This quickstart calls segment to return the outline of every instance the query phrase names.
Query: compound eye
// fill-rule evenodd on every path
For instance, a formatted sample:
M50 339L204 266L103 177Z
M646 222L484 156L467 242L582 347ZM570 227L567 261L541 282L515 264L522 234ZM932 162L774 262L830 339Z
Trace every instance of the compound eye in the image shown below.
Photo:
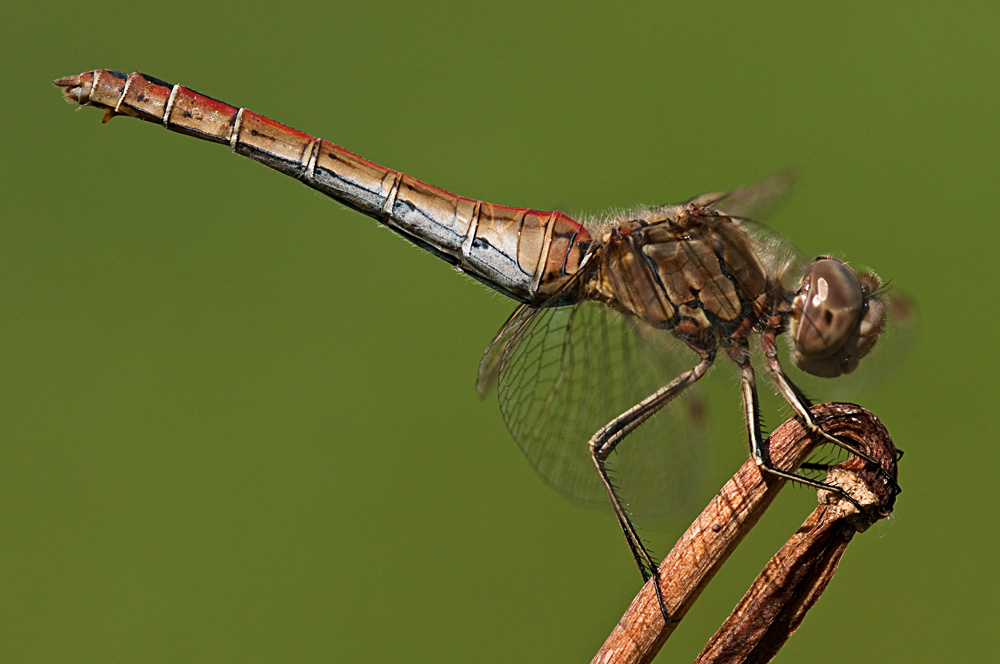
M865 296L859 278L853 269L845 263L830 257L823 257L813 263L802 283L802 287L793 305L793 343L798 355L807 360L829 357L842 348L856 332L865 310Z

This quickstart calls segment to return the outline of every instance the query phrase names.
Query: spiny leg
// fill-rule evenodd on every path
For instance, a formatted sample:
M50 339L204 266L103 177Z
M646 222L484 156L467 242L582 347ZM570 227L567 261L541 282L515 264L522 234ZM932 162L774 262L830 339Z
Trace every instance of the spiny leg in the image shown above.
M815 423L809 410L810 404L808 400L787 376L781 367L777 350L775 330L773 326L761 336L761 343L772 379L780 394L793 409L798 419L811 434L821 437L872 464L895 485L895 479L886 475L880 464L872 457L853 444L828 433Z
M693 368L683 373L672 381L614 419L597 432L589 441L592 459L607 493L616 517L645 582L652 577L661 612L666 622L671 622L662 597L657 563L650 556L620 499L606 468L606 459L627 435L688 387L702 377L713 364L715 353L702 353L702 360Z
M738 355L732 354L740 369L741 390L752 458L760 470L782 478L812 487L829 490L843 497L862 512L866 511L859 503L838 486L806 477L796 473L782 470L773 465L765 447L765 442L760 429L759 405L754 372L747 353ZM851 452L857 453L852 447Z
M774 331L768 331L761 336L761 343L772 379L779 393L792 408L800 422L811 434L824 438L829 442L841 447L871 463L878 465L876 461L869 455L860 450L855 446L828 433L816 424L809 410L810 404L798 388L794 385L781 368L777 352L776 337Z

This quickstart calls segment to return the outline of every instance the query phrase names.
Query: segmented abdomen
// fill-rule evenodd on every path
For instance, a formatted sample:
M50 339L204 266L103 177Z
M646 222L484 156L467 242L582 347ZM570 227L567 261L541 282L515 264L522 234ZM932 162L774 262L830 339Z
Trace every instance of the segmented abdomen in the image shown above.
M578 270L591 240L586 228L562 213L501 206L461 197L366 160L334 144L312 136L245 109L232 106L179 85L174 85L138 72L127 75L113 70L98 70L56 80L69 101L106 108L105 121L119 114L163 124L166 128L206 140L229 144L234 151L293 177L351 207L381 221L420 246L428 250L503 293L524 302L540 304Z

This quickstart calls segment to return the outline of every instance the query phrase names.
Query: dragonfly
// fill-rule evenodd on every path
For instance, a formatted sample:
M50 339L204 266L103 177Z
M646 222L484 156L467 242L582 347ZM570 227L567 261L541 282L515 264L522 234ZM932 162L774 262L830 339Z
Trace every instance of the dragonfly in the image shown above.
M789 179L781 176L752 187L697 196L682 204L635 209L597 222L582 223L561 212L502 206L459 196L362 158L334 144L255 113L147 75L102 69L54 80L69 102L104 109L104 122L119 114L161 124L169 130L230 146L232 150L287 175L368 216L519 304L490 344L480 364L477 387L483 393L496 384L503 418L528 460L546 482L578 503L610 505L645 582L654 577L659 597L658 568L635 524L634 515L668 510L690 486L689 470L668 439L691 440L675 407L673 417L661 416L666 406L702 378L721 355L737 366L750 455L763 472L808 485L843 491L806 475L780 469L770 463L763 435L753 356L756 351L776 390L810 434L864 457L856 449L823 431L809 414L811 403L783 369L777 336L787 335L791 363L807 374L828 378L852 372L877 343L885 328L888 310L882 282L873 271L854 268L831 254L805 260L785 237L752 219L786 190Z

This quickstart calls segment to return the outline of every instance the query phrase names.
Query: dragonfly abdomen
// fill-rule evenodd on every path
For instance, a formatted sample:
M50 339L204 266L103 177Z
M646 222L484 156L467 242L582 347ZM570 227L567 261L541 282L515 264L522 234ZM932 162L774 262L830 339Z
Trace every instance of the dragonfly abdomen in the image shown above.
M116 115L126 115L164 125L168 129L210 141L229 144L236 152L297 179L348 206L381 221L405 237L504 294L527 303L541 304L578 270L591 241L587 230L563 213L495 205L455 195L404 174L372 163L330 142L305 133L248 110L231 106L195 91L136 72L128 75L113 70L98 70L56 80L69 101L106 108L105 121Z

